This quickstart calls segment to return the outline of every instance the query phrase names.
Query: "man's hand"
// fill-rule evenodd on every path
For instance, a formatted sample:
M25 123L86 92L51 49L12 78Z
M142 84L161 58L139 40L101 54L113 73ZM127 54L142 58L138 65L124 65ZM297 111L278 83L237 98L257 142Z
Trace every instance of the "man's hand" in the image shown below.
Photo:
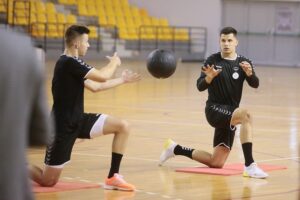
M129 83L139 81L141 79L141 75L137 73L133 73L133 72L127 69L123 71L121 76L124 82L125 83Z
M110 61L111 62L115 62L116 65L119 66L121 65L121 61L117 54L117 52L116 52L112 55L114 56L106 56L106 59L107 57Z
M211 83L214 78L223 70L219 69L214 69L214 65L209 66L208 64L207 66L203 66L201 71L206 75L206 78L205 79L207 83Z
M253 71L251 65L246 61L244 61L239 64L248 77L252 75L253 73Z

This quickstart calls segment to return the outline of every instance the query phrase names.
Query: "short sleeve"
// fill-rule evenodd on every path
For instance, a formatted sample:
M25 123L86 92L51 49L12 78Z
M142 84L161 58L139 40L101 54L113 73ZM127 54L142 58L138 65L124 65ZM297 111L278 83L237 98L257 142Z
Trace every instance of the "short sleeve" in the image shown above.
M87 64L82 60L77 58L72 58L70 61L71 70L70 70L72 75L76 77L76 78L83 79L86 75L93 67Z

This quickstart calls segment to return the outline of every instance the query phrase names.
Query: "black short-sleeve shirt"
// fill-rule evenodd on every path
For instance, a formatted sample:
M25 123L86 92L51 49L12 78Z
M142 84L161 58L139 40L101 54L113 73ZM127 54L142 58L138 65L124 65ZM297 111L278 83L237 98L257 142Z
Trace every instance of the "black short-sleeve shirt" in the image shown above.
M212 82L208 86L208 99L207 103L212 103L216 104L227 105L235 107L238 107L240 103L242 94L243 86L244 81L247 80L248 84L252 87L258 87L259 81L256 75L251 61L248 59L240 55L239 54L235 60L231 60L223 59L220 52L213 54L206 59L204 66L210 65L214 65L215 69L221 69L222 71L218 76L214 78ZM251 66L253 70L253 76L247 77L244 71L238 64L246 60ZM200 84L204 79L206 75L202 72L197 82L197 86L199 90L204 88L199 88L204 84Z
M54 115L56 127L57 134L71 131L67 129L74 129L83 116L84 110L84 99L84 83L86 74L93 68L78 58L62 55L58 60L55 65L54 74L52 82L52 87L53 101L52 114Z

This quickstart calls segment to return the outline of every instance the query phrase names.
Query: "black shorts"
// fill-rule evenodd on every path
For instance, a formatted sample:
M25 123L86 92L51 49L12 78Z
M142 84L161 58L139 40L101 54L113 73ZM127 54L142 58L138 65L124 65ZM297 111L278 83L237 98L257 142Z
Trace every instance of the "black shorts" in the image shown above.
M222 145L230 149L232 149L231 148L233 144L235 133L235 127L232 127L230 124L232 116L233 113L236 108L236 107L226 105L214 104L207 103L205 110L205 112L207 120L211 126L215 128L213 145L214 147Z
M70 131L56 133L56 136L54 142L50 145L47 146L45 158L45 164L50 166L61 165L69 161L71 157L71 154L74 143L77 138L90 139L90 132L93 126L101 114L84 113L84 115L81 121L79 122L77 127L73 130L69 132Z

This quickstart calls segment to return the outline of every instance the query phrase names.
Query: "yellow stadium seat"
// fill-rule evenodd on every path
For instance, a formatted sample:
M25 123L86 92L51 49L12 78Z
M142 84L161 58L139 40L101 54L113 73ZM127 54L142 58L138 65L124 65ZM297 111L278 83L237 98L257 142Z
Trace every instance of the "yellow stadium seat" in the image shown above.
M58 37L57 24L47 24L47 37L56 38Z
M140 17L140 12L138 8L133 6L132 8L131 6L131 15L134 17Z
M13 23L19 25L29 25L29 14L27 10L15 10L14 20Z
M3 5L5 4L0 4L0 13L6 13L7 11L5 6Z
M37 37L44 37L46 33L46 28L45 24L32 24L31 29L31 35Z
M77 19L75 15L70 14L66 16L66 22L69 24L76 24L77 23Z
M145 27L139 30L140 32L141 39L150 40L154 40L156 37L156 32L157 30L153 27Z
M112 7L113 7L113 4L111 0L103 0L105 6Z
M57 13L57 22L61 24L62 24L66 23L66 18L64 14L62 13Z
M139 12L140 10L140 15L143 17L148 17L149 15L148 16L148 11L145 9L140 9Z
M159 25L162 26L169 26L168 20L166 18L162 18L160 19L159 20Z
M66 18L64 14L62 13L57 13L57 32L59 37L63 37L65 30L65 25L67 21L66 22Z
M68 4L68 1L66 0L58 0L58 3L61 4Z
M110 25L116 25L116 21L115 17L108 17L107 20L107 24Z
M99 8L101 7L104 8L104 4L105 5L103 1L99 0L95 0L96 7Z
M105 12L108 17L110 16L114 16L115 17L116 16L115 11L111 8L107 8L106 7Z
M60 4L69 5L76 5L77 3L77 1L75 0L58 0L59 5Z
M114 8L115 12L122 12L123 14L123 8L119 6L115 6Z
M46 11L45 4L43 2L37 1L35 4L37 13L45 13Z
M151 26L152 25L152 21L151 18L142 18L142 25L146 25Z
M45 6L47 14L48 13L56 13L56 9L55 5L51 2L46 2Z
M21 2L16 1L14 2L13 3L14 9L16 9L25 10L27 7L24 2L19 1Z
M101 14L98 18L98 24L101 25L107 25L108 24L106 16L102 15Z
M139 18L132 18L134 22L135 25L137 26L141 26L142 24L142 19L138 17Z
M151 24L154 26L159 26L160 24L159 19L152 17L151 20Z
M97 39L98 37L98 28L95 26L88 26L89 30L90 30L89 37L91 39Z
M77 5L79 6L80 5L84 5L85 7L86 3L86 0L77 0Z
M7 11L6 0L0 0L0 13L6 13Z
M171 31L162 29L158 29L158 35L157 35L159 40L172 40L173 38L172 32Z
M94 5L90 5L88 4L86 8L87 8L88 15L91 16L98 16L98 13L95 6Z
M136 27L137 28L138 27L135 22L134 22L132 18L127 18L126 21L127 26L130 27Z
M57 22L57 17L55 13L48 13L47 16L47 22L51 24L56 24Z
M89 14L85 5L79 4L78 7L78 11L79 15L85 16L89 16Z
M121 0L119 1L122 6L124 7L128 7L129 5L128 0Z
M36 14L34 13L30 13L30 23L34 23L37 22Z
M99 15L103 13L105 13L105 8L102 6L96 5L96 9L98 14Z
M138 35L136 31L137 30L132 29L132 30L124 28L120 29L119 30L119 37L120 39L129 40L136 40L138 39Z
M40 23L47 23L47 21L46 14L42 13L37 13L37 22Z
M31 0L30 5L30 12L34 14L37 13L36 6L35 2L32 2Z
M189 40L189 36L188 29L175 29L174 32L174 39L177 40L185 40L183 41Z

